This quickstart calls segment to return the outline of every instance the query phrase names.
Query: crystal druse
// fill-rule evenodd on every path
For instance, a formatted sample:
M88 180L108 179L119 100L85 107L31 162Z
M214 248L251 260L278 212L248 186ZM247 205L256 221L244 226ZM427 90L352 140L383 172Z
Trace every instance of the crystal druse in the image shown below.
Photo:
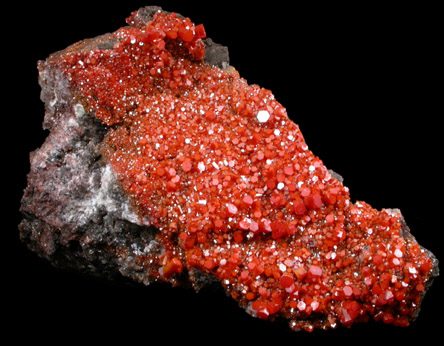
M57 266L74 268L83 272L113 278L121 275L146 284L161 280L176 285L191 285L197 290L206 284L216 282L251 315L263 319L285 318L293 330L334 327L373 320L405 327L416 318L421 301L438 270L436 257L416 242L399 211L395 209L376 210L364 202L353 203L341 177L326 168L322 161L310 151L297 124L290 120L285 109L274 97L271 91L247 83L229 63L227 49L207 39L203 25L196 25L188 18L153 7L145 7L131 14L127 21L129 25L109 34L77 43L39 63L39 79L46 108L44 126L50 133L43 145L31 155L31 169L21 208L23 219L19 227L21 238L31 249Z

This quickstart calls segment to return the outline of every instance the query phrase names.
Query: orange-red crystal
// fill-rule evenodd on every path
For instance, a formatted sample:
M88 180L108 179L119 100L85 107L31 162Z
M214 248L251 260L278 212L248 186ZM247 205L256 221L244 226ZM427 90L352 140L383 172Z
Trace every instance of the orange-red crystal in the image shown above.
M159 261L161 268L154 278L174 282L175 276L192 267L217 277L225 289L252 315L266 319L279 314L288 319L293 329L329 328L372 318L397 325L408 326L432 268L432 262L414 241L402 237L399 215L386 210L378 211L363 202L351 203L348 189L331 175L320 159L309 151L298 126L288 118L285 108L275 100L271 91L249 84L232 69L226 71L204 63L205 46L202 40L206 35L202 25L195 26L189 19L159 12L146 27L125 27L113 34L118 39L113 49L95 50L67 54L59 59L60 67L81 93L88 110L110 128L105 140L104 155L111 164L123 187L131 197L142 221L147 220L161 231L158 238L166 250Z

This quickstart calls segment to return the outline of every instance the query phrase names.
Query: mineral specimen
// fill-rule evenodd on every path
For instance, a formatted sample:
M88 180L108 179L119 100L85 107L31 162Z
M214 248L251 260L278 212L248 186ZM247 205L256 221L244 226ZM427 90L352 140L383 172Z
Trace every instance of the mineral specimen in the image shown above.
M372 319L404 327L415 319L423 296L438 272L438 263L433 254L421 247L410 233L399 210L390 209L378 211L364 202L353 203L341 177L326 168L322 161L309 150L298 126L288 118L286 111L270 91L247 83L229 63L227 49L207 39L204 28L177 14L165 12L156 7L147 7L135 12L127 19L129 25L109 34L77 43L39 63L39 80L46 109L43 127L51 131L42 147L31 155L31 169L21 208L24 217L19 227L21 238L31 249L57 266L74 268L83 272L112 278L122 275L146 284L163 281L176 285L192 285L197 291L206 284L216 282L251 315L263 319L286 318L293 330L327 329Z

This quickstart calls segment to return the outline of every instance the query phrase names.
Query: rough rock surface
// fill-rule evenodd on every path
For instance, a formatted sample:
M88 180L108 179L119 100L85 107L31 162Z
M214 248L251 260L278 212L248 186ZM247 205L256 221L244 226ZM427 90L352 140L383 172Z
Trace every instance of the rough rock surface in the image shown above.
M103 160L100 147L107 129L92 113L86 113L81 103L77 101L76 93L64 75L52 62L58 57L68 52L112 48L116 39L107 34L91 39L86 39L50 56L46 61L39 61L38 66L42 100L45 104L45 116L42 128L51 130L42 147L30 154L31 170L28 176L28 184L23 196L21 210L24 217L19 226L21 240L27 244L29 248L50 261L54 266L73 269L96 276L114 278L124 276L148 284L152 281L150 273L140 267L133 259L139 255L147 255L158 256L162 251L162 246L155 239L157 230L140 222L131 205L128 197L122 190L117 182L115 174L109 164ZM228 49L207 38L205 60L212 65L224 67L229 65ZM144 7L135 14L135 25L142 25L152 20L152 15L160 8L156 7ZM188 276L192 284L197 290L207 283L213 283L215 278L208 278L197 272L193 272ZM157 267L153 266L151 271L159 271Z
M31 154L31 171L28 176L28 185L24 193L21 209L23 220L19 226L21 239L31 249L58 267L75 269L92 275L111 278L127 277L145 284L151 283L159 269L159 261L141 264L139 258L158 258L165 250L156 237L160 232L147 220L139 217L126 193L122 189L110 164L102 157L101 144L109 128L96 118L93 112L87 112L79 99L79 92L70 82L54 61L64 54L95 49L111 49L117 40L110 33L99 37L76 43L64 51L55 53L45 61L40 61L38 65L42 100L45 104L46 110L43 127L50 132L43 145ZM196 268L165 279L175 285L191 285L196 289L218 281L216 277L201 272ZM229 62L227 49L206 38L206 52L205 61L209 64L225 69ZM133 14L130 25L142 27L152 20L152 16L160 8L146 7ZM438 275L438 263L433 254L423 249L432 261L433 270L427 284L431 284L433 277ZM406 224L402 220L402 236L407 239L414 239ZM335 179L342 180L338 175L332 174ZM396 209L393 214L401 214Z

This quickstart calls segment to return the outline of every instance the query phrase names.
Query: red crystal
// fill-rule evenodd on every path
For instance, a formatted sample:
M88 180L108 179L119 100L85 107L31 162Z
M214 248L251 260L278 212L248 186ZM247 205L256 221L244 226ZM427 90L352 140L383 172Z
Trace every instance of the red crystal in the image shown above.
M171 258L173 259L169 260L163 268L163 272L162 272L165 277L168 277L174 274L175 273L180 273L182 270L182 264L180 260L176 258Z
M348 325L368 318L405 326L412 317L432 270L432 262L415 242L402 236L400 214L389 210L377 211L364 202L351 203L348 189L330 173L319 158L309 151L298 126L289 119L283 106L276 101L270 91L248 83L233 69L223 70L205 63L204 27L174 14L159 13L144 27L125 27L115 33L116 43L112 49L73 52L57 59L59 66L81 93L85 107L105 124L111 126L105 140L103 155L111 164L123 187L131 197L142 221L147 220L161 231L158 240L168 250L161 261L161 273L154 278L173 282L181 272L195 268L219 278L226 290L250 313L264 320L280 314L289 320L292 329L334 328L338 322ZM310 321L314 311L322 319Z

